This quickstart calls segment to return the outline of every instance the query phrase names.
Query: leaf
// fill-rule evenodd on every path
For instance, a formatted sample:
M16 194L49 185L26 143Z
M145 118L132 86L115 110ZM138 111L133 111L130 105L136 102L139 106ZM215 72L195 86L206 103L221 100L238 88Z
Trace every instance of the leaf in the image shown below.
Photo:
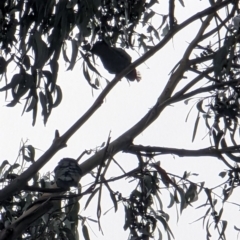
M223 208L221 208L218 214L217 216L216 214L217 218L216 220L215 218L215 227L217 227L217 225L221 218L223 212Z
M240 231L240 228L239 228L234 225L234 229L238 231Z
M192 143L194 141L196 134L197 130L200 117L199 114L200 116L199 111L194 125L194 129L192 139Z
M206 194L208 198L208 200L212 208L214 207L214 204L212 200L211 194L211 190L207 188L204 189Z
M184 104L187 105L188 105L188 103L193 99L191 98L184 100Z
M157 239L162 240L163 239L162 236L162 234L159 228L158 229L159 238Z
M200 187L198 193L199 194L202 190L205 184L205 182L201 182L200 185Z
M50 66L52 74L52 81L51 92L53 92L55 88L55 85L57 78L58 73L59 65L57 61L58 60L53 59L55 60L51 60L50 62Z
M200 100L196 105L196 106L199 112L206 113L203 109L202 106L204 99Z
M26 111L27 112L28 112L34 109L37 104L37 99L33 96L32 95L30 103L27 108Z
M47 102L46 97L41 90L39 93L40 102L42 107L42 114L44 118L44 124L46 124L48 116L47 107Z
M76 239L72 231L69 229L65 227L66 228L61 228L61 231L66 233L67 240L68 238L69 240L72 239ZM62 234L63 236L65 235L63 234Z
M160 26L159 26L157 30L161 29L161 28L165 23L168 17L168 15L162 15L162 22Z
M83 225L82 228L82 232L85 240L90 240L90 239L87 227L85 226L87 225Z
M215 76L217 77L222 75L223 66L225 65L227 60L226 59L228 54L228 50L226 46L223 46L217 50L214 55L213 60L213 64Z
M151 25L147 28L147 32L152 33L152 31L154 35L159 41L160 39L160 38L157 30Z
M4 58L0 56L0 74L2 74L6 72L7 68L7 62Z
M92 64L90 61L89 56L88 58L86 53L85 55L81 50L80 52L82 57L87 64L87 65L89 68L91 70L96 73L100 76L102 75L97 71L97 70Z
M227 227L228 222L224 220L221 221L222 225L222 229L220 233L219 238L220 239L225 239L225 237L223 238L222 237L224 234Z
M185 7L183 0L179 0L180 4L184 7Z
M152 176L148 175L144 175L143 179L144 187L146 188L147 192L150 192L152 190L153 186Z
M165 219L161 216L157 215L156 217L158 221L159 220L161 222L165 230L166 231L170 233L173 238L174 238L174 236L167 223Z
M115 211L116 213L118 209L118 206L116 198L112 191L110 191L110 196L113 202Z
M160 207L160 209L163 209L163 204L160 197L158 193L158 192L157 190L155 195L159 203Z
M168 206L166 207L169 208L170 208L174 205L175 201L173 194L170 192L169 191L170 197L170 202Z
M211 237L211 235L209 229L210 225L209 224L209 220L208 220L206 225L207 239L210 239Z
M197 199L198 194L197 193L197 188L196 184L190 183L190 185L185 194L185 198L187 203L190 203L196 201Z
M26 99L26 101L23 109L22 114L23 115L26 109L27 105L29 105L30 97L31 99L31 94L29 94Z
M160 38L158 32L154 27L153 29L152 29L155 37L160 41Z
M72 54L69 67L68 66L67 71L70 70L72 70L73 69L76 62L76 60L78 52L78 44L76 40L73 40L71 41L72 45Z
M2 171L6 165L10 165L8 161L9 160L4 160L1 165L0 168L0 173L1 175Z
M86 202L84 209L86 209L88 206L90 202L95 195L98 191L100 188L99 187L95 189L90 195L90 196Z
M12 88L12 93L13 101L6 106L11 107L12 107L16 105L19 101L22 96L27 93L28 90L33 86L34 82L33 76L29 74L25 73L24 73L20 75L22 75L22 79L21 80L16 86Z
M32 145L28 145L27 148L29 156L32 160L33 161L34 161L35 155L35 149Z
M33 48L35 52L35 61L34 65L36 69L42 69L44 65L47 60L48 56L48 48L46 44L42 39L41 37L41 33L37 31L35 31L34 38L34 43Z
M145 25L149 20L151 18L155 15L155 12L151 10L149 11L151 12L145 12L143 18L143 24Z
M30 63L30 59L28 55L25 55L22 62L26 69L26 71L28 71L31 65Z
M216 149L218 149L220 141L222 138L224 134L224 132L222 131L217 132L217 135L215 130L215 128L212 133L214 142Z
M146 4L146 7L149 8L153 6L154 4L159 3L158 0L150 0L149 3Z
M43 71L42 72L42 73L45 77L47 81L47 83L46 83L48 87L53 81L53 74L49 71L45 70Z
M168 22L164 28L163 28L161 36L165 37L169 31L169 27Z
M70 61L68 57L66 52L67 48L67 44L64 42L62 46L62 52L64 61L70 63Z
M0 92L3 91L5 91L16 87L23 79L23 75L21 74L15 74L12 78L10 83L5 85L3 88L0 88Z
M159 166L161 165L155 164L150 165L155 168L161 177L161 179L164 184L167 188L169 187L169 183L172 183L170 184L174 185L172 180L170 178L167 173L164 169Z
M60 87L61 86L56 85L55 88L56 99L55 100L52 106L54 108L58 106L60 104L62 100L62 91Z
M126 206L124 206L125 212L125 223L123 227L125 231L128 229L131 223L131 218L130 209Z
M36 104L32 110L32 126L34 126L36 122L37 113L37 109L38 105ZM39 96L35 95L36 100L38 103L38 97Z
M93 88L98 90L98 89L95 84L93 84L91 83L91 79L88 71L86 65L85 67L85 62L83 62L83 73L85 78L91 87L93 87Z
M48 117L50 115L52 110L53 102L52 96L46 85L45 86L45 93L47 104L47 109Z
M223 178L226 176L227 172L225 171L221 172L220 171L219 176Z
M185 209L187 205L186 201L185 196L184 190L182 188L178 187L178 189L177 189L181 199L180 204L180 213L182 213L183 209Z
M223 197L223 202L224 202L231 196L233 192L233 188L231 187L226 189L225 187L222 191Z

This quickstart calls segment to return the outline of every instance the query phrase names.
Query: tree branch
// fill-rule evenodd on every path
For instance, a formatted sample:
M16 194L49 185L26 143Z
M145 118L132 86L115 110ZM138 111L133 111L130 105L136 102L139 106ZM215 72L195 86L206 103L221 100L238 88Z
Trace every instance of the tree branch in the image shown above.
M214 15L209 15L203 23L196 37L188 47L183 57L177 70L173 73L154 107L137 123L131 128L110 144L109 147L111 150L111 156L115 155L118 152L122 150L123 151L132 143L133 139L137 136L143 131L153 122L157 119L160 114L170 101L170 97L176 86L182 78L184 72L185 72L188 65L188 59L192 51L207 27L209 23L213 16ZM81 164L80 165L83 175L87 174L87 173L100 164L100 160L103 156L104 149L93 156Z
M175 7L175 0L169 0L169 26L171 31L174 27L175 23L174 11Z
M179 91L177 93L176 92L172 98L177 98L183 96L184 92L185 93L192 87L207 75L213 71L213 67L212 67L202 72L199 71L198 76L197 76L193 79L185 86Z
M170 99L169 99L168 103L171 104L176 102L181 101L194 96L201 93L208 92L213 90L218 89L227 85L229 86L234 85L235 85L240 82L240 80L231 80L231 81L215 84L210 86L197 89L185 94L181 96L175 96L175 95Z
M178 25L165 36L162 41L129 66L114 78L111 83L109 83L86 113L78 120L61 136L55 139L49 149L35 162L24 172L10 184L0 191L0 201L2 201L16 192L24 188L24 187L34 174L38 172L49 160L57 152L62 148L65 147L68 140L93 114L101 105L104 99L111 90L118 82L121 78L145 61L166 45L171 38L179 31L191 23L203 17L207 16L206 20L203 23L196 37L187 49L182 59L178 68L170 78L166 86L155 105L139 122L113 142L109 144L109 150L107 154L105 154L105 148L96 153L95 155L84 162L80 165L83 175L86 174L100 164L104 160L122 150L126 150L132 142L133 139L143 131L155 120L156 120L162 111L167 105L167 101L182 77L187 65L189 56L195 46L199 41L199 40L212 18L212 13L233 2L231 0L227 0L225 1L220 1L216 4L196 14L185 21L182 24ZM21 234L24 229L34 220L31 217L33 214L35 219L40 217L51 209L52 205L47 202L45 206L39 205L34 206L21 216L17 221L1 232L0 239L7 239L2 236L11 229L11 234L6 238L9 240L14 239ZM36 215L36 211L40 213ZM18 229L16 232L14 228Z
M130 147L123 152L130 153L131 153L135 154L141 152L145 152L147 156L161 155L168 154L174 154L180 157L199 157L206 156L215 157L219 158L221 154L232 153L239 153L240 149L240 145L235 146L231 147L227 147L222 149L218 149L212 148L211 147L195 150L182 149L172 148L163 147L151 146L135 145L128 146Z

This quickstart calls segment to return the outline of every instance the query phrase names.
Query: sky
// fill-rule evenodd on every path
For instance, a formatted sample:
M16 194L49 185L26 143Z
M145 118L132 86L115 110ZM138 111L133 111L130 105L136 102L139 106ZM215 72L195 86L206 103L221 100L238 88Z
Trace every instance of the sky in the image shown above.
M41 174L53 171L59 160L65 157L77 158L85 149L92 149L106 142L110 131L112 141L135 124L138 120L144 116L155 103L169 77L169 73L181 57L188 44L196 33L200 22L193 24L173 38L164 48L145 63L137 68L141 73L143 79L139 82L129 82L123 78L106 98L103 104L83 126L68 142L68 146L57 153L45 166L41 171ZM63 62L60 68L58 80L63 92L62 104L53 110L46 126L43 125L42 119L39 113L35 128L31 126L32 120L31 113L25 113L21 116L23 104L19 104L13 108L6 108L5 94L0 94L1 109L0 114L1 121L0 132L1 160L16 161L21 141L26 141L38 149L35 154L39 157L48 148L53 140L55 130L58 129L61 136L92 104L102 90L92 91L83 76L80 63L76 65L73 71L66 71L66 67ZM180 103L167 107L158 119L134 140L135 144L180 148L197 149L209 146L209 138L204 136L209 132L201 121L200 126L195 142L191 142L196 112L195 108L191 113L187 123L185 119L195 100L191 100L188 104ZM176 156L166 155L155 159L161 161L161 166L168 172L182 176L185 170L200 174L190 179L197 182L206 181L206 186L211 187L223 182L217 174L226 167L218 160L211 158L180 158ZM165 209L170 216L169 225L175 235L175 239L183 239L187 240L198 239L205 239L206 234L202 227L202 222L189 224L202 216L206 210L202 211L193 209L204 203L205 198L200 199L192 207L188 207L183 213L179 221L177 223L176 208ZM119 205L120 210L116 213L112 210L102 217L101 222L104 233L103 237L99 231L97 224L89 222L93 231L89 230L91 239L114 239L118 240L127 239L128 233L123 231L124 212L122 204ZM176 15L180 24L188 16L203 9L209 1L185 0L185 9L176 0ZM127 170L137 167L137 160L135 156L120 153L116 155L116 160ZM111 184L113 189L129 193L135 185L127 180ZM232 218L239 219L238 206L228 205L222 218ZM81 215L96 219L96 200L93 200L90 208L86 212L82 211ZM102 209L102 214L111 208L112 204L107 192L105 192ZM155 9L158 13L167 14L166 5L169 1L161 1ZM230 239L236 239L238 233L233 230L234 221L229 223L227 232ZM108 174L109 178L122 173L114 165ZM162 198L167 207L169 201L167 192L163 190ZM101 73L109 79L114 78L101 68ZM88 183L90 179L87 175L82 181L82 187ZM133 52L128 52L132 55L134 61L139 56ZM106 83L102 80L102 89ZM85 156L83 161L89 157ZM156 23L160 22L160 17ZM14 70L10 73L14 74Z

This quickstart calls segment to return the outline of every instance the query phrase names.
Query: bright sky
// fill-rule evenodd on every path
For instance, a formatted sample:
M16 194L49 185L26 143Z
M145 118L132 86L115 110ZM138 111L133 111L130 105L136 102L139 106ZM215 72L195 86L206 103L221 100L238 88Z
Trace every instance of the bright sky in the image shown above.
M86 149L92 149L106 141L110 130L112 141L135 124L155 103L169 77L169 73L181 57L187 45L198 30L199 23L194 23L171 40L166 47L138 68L142 75L142 79L140 83L133 82L129 83L124 79L115 87L107 97L103 105L81 129L69 140L67 148L63 149L53 157L40 173L52 172L59 160L64 157L76 158ZM37 153L37 158L49 147L54 137L54 133L57 128L61 135L88 109L97 97L101 90L95 91L93 97L90 88L83 76L80 64L76 64L74 70L66 72L66 68L63 63L59 73L58 82L63 90L63 101L57 108L53 110L46 126L43 126L40 115L41 109L39 108L38 118L35 127L31 127L32 117L31 113L26 113L21 117L23 106L19 104L12 109L5 107L4 94L0 94L0 100L2 104L0 115L1 121L0 132L1 160L7 159L10 163L16 160L21 139L25 142L28 138L28 143L39 149ZM194 108L186 124L185 119L194 101L190 101L188 105L181 103L166 108L159 118L143 133L135 139L134 143L138 144L181 148L196 149L209 146L208 136L203 141L202 139L208 133L202 121L195 142L191 144L192 133L197 112ZM168 172L182 176L185 170L201 174L197 177L192 177L192 181L206 181L206 186L211 187L223 182L217 174L225 168L223 164L216 159L210 158L180 158L166 155L155 159L161 161L161 166ZM171 210L166 208L169 202L168 193L163 191L166 195L162 196L166 211L171 217L169 225L175 235L175 239L183 239L187 240L198 239L205 239L205 230L202 230L202 222L188 225L193 221L202 216L207 209L202 211L192 209L204 203L205 198L193 204L193 208L189 207L185 211L177 224L176 210L174 206ZM113 210L101 218L101 222L104 233L103 237L99 231L97 224L89 222L97 237L95 237L89 228L91 239L113 239L118 240L127 239L128 233L123 231L124 212L121 203L116 215ZM182 8L178 1L176 1L176 10L179 23L186 17L194 14L204 8L209 1L184 0L186 8ZM115 159L127 170L136 167L137 162L136 157L124 154L118 154ZM112 183L112 189L129 193L135 185L127 180L119 183ZM93 201L87 212L81 212L81 215L96 219L96 205ZM227 212L223 217L225 219L233 214L239 220L239 215L237 206L228 205ZM112 207L112 203L106 191L102 205L102 214ZM160 14L166 14L165 2L161 0L156 9ZM229 239L235 239L238 233L233 230L233 225L229 224L228 229ZM114 166L108 176L116 176L122 173ZM113 76L109 77L103 70L102 72L110 81ZM88 183L89 178L85 177L82 182ZM138 56L131 53L136 60ZM103 79L102 86L106 84Z

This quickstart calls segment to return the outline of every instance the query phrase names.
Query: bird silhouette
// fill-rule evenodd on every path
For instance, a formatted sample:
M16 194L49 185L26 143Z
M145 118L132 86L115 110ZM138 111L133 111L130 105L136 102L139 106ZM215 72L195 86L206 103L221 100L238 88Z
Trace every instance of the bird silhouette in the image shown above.
M128 66L131 64L131 56L126 52L123 49L109 46L105 41L99 41L95 43L90 51L99 57L104 67L109 73L114 74L118 74ZM136 69L134 69L125 76L128 80L132 81L137 80L138 82L141 78L139 74L137 73Z

